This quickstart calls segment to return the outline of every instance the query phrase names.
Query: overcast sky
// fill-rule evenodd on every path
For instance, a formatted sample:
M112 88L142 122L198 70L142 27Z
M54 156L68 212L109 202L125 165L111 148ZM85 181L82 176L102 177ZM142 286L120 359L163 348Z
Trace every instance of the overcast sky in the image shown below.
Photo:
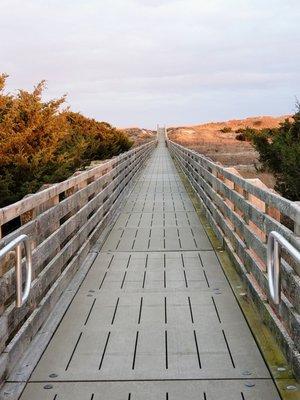
M180 125L266 114L273 115L294 112L295 96L300 96L300 0L45 0L0 0L0 72L9 73L8 90L13 91L19 88L30 89L42 79L46 79L48 87L45 98L58 97L67 92L70 107L87 115L120 126L140 126L151 128L157 123Z

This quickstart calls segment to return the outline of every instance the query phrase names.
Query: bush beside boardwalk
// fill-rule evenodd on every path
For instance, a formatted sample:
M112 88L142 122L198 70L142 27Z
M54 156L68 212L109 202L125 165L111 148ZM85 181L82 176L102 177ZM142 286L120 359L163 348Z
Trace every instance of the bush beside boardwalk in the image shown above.
M77 170L89 164L94 160L99 160L112 157L131 148L133 143L125 132L118 130L105 122L100 122L71 111L67 107L63 108L66 96L46 102L42 101L42 95L45 88L44 80L36 86L32 92L21 90L16 94L8 94L4 92L7 75L3 74L0 77L0 207L3 207L20 199L29 193L36 192L43 184L58 182L67 178Z

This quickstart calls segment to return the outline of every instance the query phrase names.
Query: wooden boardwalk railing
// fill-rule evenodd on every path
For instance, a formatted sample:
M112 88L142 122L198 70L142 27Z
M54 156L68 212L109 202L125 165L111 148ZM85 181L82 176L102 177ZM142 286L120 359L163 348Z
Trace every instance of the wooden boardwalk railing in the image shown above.
M27 353L7 379L5 390L9 400L121 400L125 399L162 400L239 400L279 400L280 396L219 262L220 251L214 249L164 144L164 136L158 131L158 145L136 183L103 245L95 244L88 257L95 256L71 300L63 310L63 315L57 320L56 315L62 311L61 300L69 295L68 290L64 293ZM86 268L85 263L67 289L70 290ZM286 379L280 381L281 387L287 388ZM54 332L45 339L44 334L50 330Z
M22 355L49 314L62 293L77 271L94 243L109 225L113 222L115 214L122 200L131 187L135 177L139 172L155 146L156 140L136 148L110 160L97 167L77 174L71 178L4 208L0 209L0 249L20 235L25 234L30 237L33 253L33 280L28 301L20 308L15 308L15 272L13 268L14 255L0 264L0 381L9 373ZM13 225L12 222L16 222L16 229L5 235L8 224Z
M205 157L166 138L166 143L172 155L194 188L202 202L206 216L218 238L231 255L237 270L247 285L251 297L258 307L265 322L271 329L298 377L300 377L300 266L296 264L283 252L281 256L281 288L282 292L281 301L278 306L273 303L269 291L266 269L267 263L267 239L270 232L275 231L283 235L296 249L300 250L300 209L299 204L290 201L269 190L264 189L231 172L230 168L223 167Z

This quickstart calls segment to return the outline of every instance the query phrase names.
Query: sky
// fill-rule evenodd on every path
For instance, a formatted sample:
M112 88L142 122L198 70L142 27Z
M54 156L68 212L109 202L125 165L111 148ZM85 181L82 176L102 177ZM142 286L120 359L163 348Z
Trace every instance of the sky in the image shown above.
M71 109L102 121L106 121L118 127L138 126L152 129L158 124L175 125L189 125L209 121L216 121L260 115L280 115L295 112L295 98L300 96L300 0L294 0L48 0L0 0L0 72L8 73L7 91L15 92L19 89L31 90L42 79L47 80L47 89L44 95L45 100L67 94L67 102Z

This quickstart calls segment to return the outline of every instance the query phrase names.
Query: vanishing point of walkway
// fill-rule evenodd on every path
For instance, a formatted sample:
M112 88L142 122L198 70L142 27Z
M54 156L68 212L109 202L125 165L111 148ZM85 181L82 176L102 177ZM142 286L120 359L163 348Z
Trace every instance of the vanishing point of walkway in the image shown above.
M111 232L31 377L22 396L21 400L176 400L248 400L253 399L274 400L280 399L268 370L219 264L218 260L177 172L163 140L159 144L143 172Z

